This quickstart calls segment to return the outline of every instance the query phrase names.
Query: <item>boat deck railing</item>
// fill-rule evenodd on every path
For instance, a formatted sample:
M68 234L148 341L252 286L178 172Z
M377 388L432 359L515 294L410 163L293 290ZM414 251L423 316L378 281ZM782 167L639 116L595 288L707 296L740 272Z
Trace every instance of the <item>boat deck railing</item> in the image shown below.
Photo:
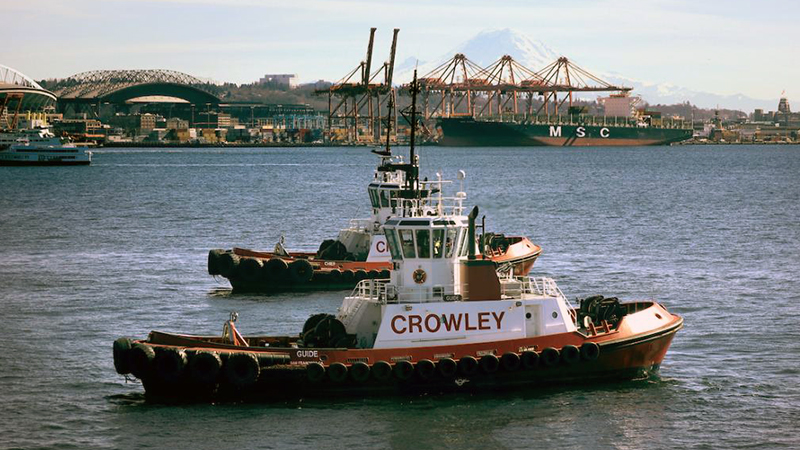
M374 220L372 219L349 219L348 230L360 231L371 230L373 226Z
M461 295L456 293L456 285L436 285L428 287L398 287L389 283L389 279L367 279L359 282L351 293L351 297L357 297L383 304L412 303L425 303L455 301L462 300ZM538 278L530 277L503 277L501 281L501 299L520 299L527 295L561 298L569 309L574 309L568 299L563 293L552 278L542 277Z
M371 279L359 281L350 296L367 299L382 304L423 303L432 303L448 301L456 301L461 299L460 295L455 295L455 285L436 285L428 287L398 287L389 283L388 279L381 280Z
M644 127L674 129L693 129L692 122L681 119L666 118L656 119L651 118L650 123L646 123L639 119L635 118L620 116L569 115L548 115L504 114L500 116L491 116L480 119L487 121L524 123L529 124L560 125L608 126L621 127L640 128Z

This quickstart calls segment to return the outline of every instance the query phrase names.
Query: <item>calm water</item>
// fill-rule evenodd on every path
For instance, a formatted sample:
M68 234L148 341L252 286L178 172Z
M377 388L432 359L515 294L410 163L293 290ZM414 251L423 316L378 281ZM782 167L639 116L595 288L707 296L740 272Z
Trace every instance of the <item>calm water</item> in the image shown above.
M110 343L119 336L144 337L152 329L217 334L231 310L240 312L239 328L246 333L297 333L311 312L336 310L343 292L262 296L231 296L224 279L215 280L206 274L207 250L237 246L270 250L283 232L289 248L312 250L352 218L368 216L366 187L377 159L365 149L108 150L96 152L91 168L0 168L0 394L0 448L313 448L589 448L800 448L800 166L800 147L735 146L614 149L488 149L422 148L423 175L433 178L436 170L453 180L457 169L465 169L469 204L479 204L491 230L526 235L545 249L533 273L555 277L569 298L599 293L627 299L654 297L687 319L655 380L567 389L554 388L493 395L363 399L337 402L307 401L276 404L167 406L145 403L140 384L128 383L114 372Z

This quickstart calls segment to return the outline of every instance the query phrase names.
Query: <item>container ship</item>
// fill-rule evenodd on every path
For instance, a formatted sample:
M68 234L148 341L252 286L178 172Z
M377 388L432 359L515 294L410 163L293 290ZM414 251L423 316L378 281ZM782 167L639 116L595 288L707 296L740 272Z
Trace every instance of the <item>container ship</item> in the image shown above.
M528 121L518 121L482 120L469 117L456 117L454 118L441 118L438 123L442 132L439 144L443 146L635 146L664 145L689 139L693 132L691 127L677 123L666 125L653 125L648 122L603 120L603 117L592 117L587 120L570 120L570 117L562 118L534 118Z
M662 118L660 112L634 109L639 97L630 97L626 92L599 99L605 110L606 116L587 115L585 107L569 107L567 115L516 115L477 119L470 115L455 117L439 118L438 125L441 129L440 145L447 146L635 146L666 145L691 138L693 133L691 123L680 119Z

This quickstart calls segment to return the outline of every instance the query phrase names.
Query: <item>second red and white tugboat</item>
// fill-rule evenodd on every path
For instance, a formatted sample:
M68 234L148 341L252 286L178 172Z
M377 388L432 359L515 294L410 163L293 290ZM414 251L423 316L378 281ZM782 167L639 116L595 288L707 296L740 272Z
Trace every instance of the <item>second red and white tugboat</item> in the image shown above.
M293 290L349 289L363 279L387 279L392 266L383 227L387 219L397 215L402 199L424 199L441 191L450 181L443 181L439 175L435 181L419 180L419 161L413 150L413 138L410 161L405 161L402 156L392 154L389 139L391 133L387 132L386 147L380 151L374 151L381 159L367 188L371 205L371 218L351 220L348 227L341 230L336 239L323 241L317 252L290 252L285 249L282 237L272 253L239 248L210 250L208 257L208 270L211 275L219 275L228 279L235 292L271 292ZM479 238L480 246L488 257L517 275L528 275L542 249L525 237L491 233L484 231ZM465 200L466 196L462 185L458 194ZM459 170L459 180L463 181L466 174ZM390 116L386 127L391 127L392 121Z
M498 264L480 252L476 237L477 206L466 216L462 196L446 197L439 191L422 197L398 199L398 212L383 225L393 267L390 280L362 280L344 301L336 314L317 314L308 319L298 336L242 336L236 328L234 315L226 322L221 336L198 336L152 331L147 339L134 341L122 337L114 342L114 361L117 372L141 378L147 395L157 399L275 399L336 395L361 396L375 393L438 392L538 386L542 384L638 378L658 369L676 332L683 326L683 319L652 300L621 303L618 299L595 296L582 300L578 308L572 307L552 278L533 278L498 272ZM418 183L411 170L410 183Z

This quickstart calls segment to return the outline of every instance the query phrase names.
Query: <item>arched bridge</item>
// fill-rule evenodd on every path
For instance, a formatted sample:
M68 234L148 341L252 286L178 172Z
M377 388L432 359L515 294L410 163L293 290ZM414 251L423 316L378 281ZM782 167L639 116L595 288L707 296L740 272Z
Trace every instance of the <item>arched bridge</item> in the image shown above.
M210 89L209 83L184 73L168 70L100 70L80 73L60 81L53 91L59 98L59 102L72 103L123 103L129 100L145 97L163 97L176 98L194 105L219 104L220 100Z

